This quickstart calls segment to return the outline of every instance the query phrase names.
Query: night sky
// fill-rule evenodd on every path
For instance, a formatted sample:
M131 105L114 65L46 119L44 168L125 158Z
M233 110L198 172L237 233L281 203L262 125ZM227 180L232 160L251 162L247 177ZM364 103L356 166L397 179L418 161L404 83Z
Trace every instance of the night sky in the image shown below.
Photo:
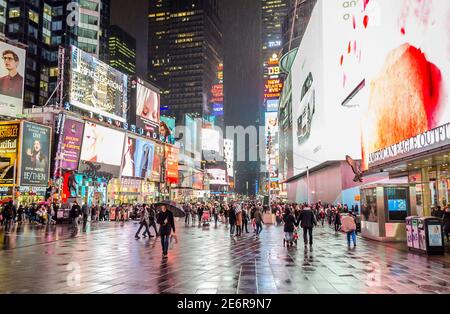
M263 65L261 51L261 0L219 0L222 24L224 47L224 70L225 124L230 125L240 125L244 126L255 125L259 117L259 112L263 105ZM111 0L111 24L116 24L120 26L137 39L137 64L138 74L147 78L147 66L148 24L147 20L148 10L148 0ZM255 191L255 179L259 170L256 163L236 163L237 173L236 188L238 192L246 192L246 183L248 180L250 193Z
M117 24L131 35L137 39L137 74L143 77L147 78L147 63L148 57L147 53L148 47L148 21L147 17L148 13L148 0L111 0L111 25Z

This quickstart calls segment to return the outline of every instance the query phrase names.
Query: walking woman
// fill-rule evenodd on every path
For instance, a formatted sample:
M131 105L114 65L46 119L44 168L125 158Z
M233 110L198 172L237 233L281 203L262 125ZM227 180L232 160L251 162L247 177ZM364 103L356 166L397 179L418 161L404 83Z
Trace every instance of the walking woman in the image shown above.
M160 225L159 232L161 239L161 243L163 255L163 258L167 258L168 253L169 243L172 230L175 237L175 228L174 217L172 213L163 205L157 217L157 223Z
M243 217L243 211L239 206L238 209L236 213L236 236L240 236L242 235Z

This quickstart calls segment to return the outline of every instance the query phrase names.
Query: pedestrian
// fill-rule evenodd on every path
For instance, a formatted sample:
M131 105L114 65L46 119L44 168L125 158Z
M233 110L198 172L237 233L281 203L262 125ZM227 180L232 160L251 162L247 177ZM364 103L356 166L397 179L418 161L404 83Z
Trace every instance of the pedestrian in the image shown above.
M139 234L142 228L145 227L145 229L143 237L146 237L146 233L149 234L150 234L149 227L149 213L145 205L140 211L140 225L135 235L135 239L140 239Z
M18 218L17 220L19 225L21 225L25 220L24 208L23 205L20 205L18 209Z
M350 211L349 215L344 216L341 218L341 222L342 226L341 228L347 235L347 239L348 247L350 247L350 240L352 239L355 248L356 246L356 233L355 235L356 227L356 222L351 212Z
M72 235L74 236L78 234L78 222L79 216L81 212L81 209L76 200L74 202L70 211L69 215L72 220L72 228L73 226Z
M448 206L447 206L445 210L445 212L443 216L443 228L445 236L446 236L447 242L450 242L450 236L449 238L450 230L450 210Z
M89 206L85 203L84 203L82 207L83 221L83 232L86 232L87 223L88 221L88 217L90 217L91 211Z
M185 224L188 225L189 225L191 218L190 220L191 212L191 208L189 203L187 203L183 205L183 210L184 210L186 215L185 216Z
M254 213L254 219L256 227L256 236L258 237L262 230L263 217L262 210L261 212L260 208L256 208L255 212Z
M249 233L248 228L249 215L248 214L247 208L245 208L242 210L243 226L242 231L243 233L244 229L247 234Z
M201 205L199 206L198 206L197 210L198 222L198 226L200 227L202 222L203 210L203 206Z
M243 211L240 206L241 205L237 205L236 212L236 236L241 236L242 234L243 216Z
M229 218L230 232L230 236L233 238L236 225L236 216L235 205L232 205L228 212Z
M213 207L212 210L213 215L215 223L215 225L216 227L218 222L219 216L219 206L218 202L216 202Z
M318 215L321 222L321 226L323 227L324 225L325 215L326 217L324 210L321 208L319 212L319 215Z
M296 224L295 218L288 208L286 208L284 213L282 217L282 221L284 222L284 232L285 234L284 241L288 247L293 245L293 240L294 242L293 236L295 228L295 224Z
M10 230L12 223L12 222L14 215L14 205L12 200L11 200L4 206L2 214L4 222L5 228L5 233L8 233Z
M340 230L341 226L341 215L338 208L337 210L336 208L335 212L334 219L335 232L338 232Z
M309 244L312 248L313 242L313 229L317 224L317 222L315 216L310 207L306 206L308 207L304 207L302 211L300 212L299 219L296 224L297 226L300 225L303 229L303 234L304 244L306 248L308 244L308 235L309 237Z
M162 205L159 213L157 217L157 223L160 224L160 232L159 232L161 239L161 244L162 248L163 258L167 257L168 253L169 243L172 230L173 232L173 236L176 236L175 231L175 226L173 214L168 210L165 205Z
M155 236L157 237L159 236L159 232L158 232L155 220L157 215L156 212L154 205L151 205L149 208L148 205L145 205L146 208L149 214L149 226L148 230L150 231L151 227L153 227L155 231ZM149 232L148 231L148 236L151 237L155 237ZM145 231L144 234L145 236Z

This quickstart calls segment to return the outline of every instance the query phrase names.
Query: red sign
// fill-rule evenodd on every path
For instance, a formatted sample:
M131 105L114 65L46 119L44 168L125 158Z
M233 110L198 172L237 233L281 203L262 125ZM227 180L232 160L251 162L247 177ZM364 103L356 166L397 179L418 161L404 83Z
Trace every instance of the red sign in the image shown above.
M280 97L283 86L283 83L281 79L267 79L265 83L265 88L264 95L265 99L278 98Z
M175 146L166 145L165 149L166 167L166 174L167 182L169 183L173 183L177 184L178 182L178 168L179 152L179 148L173 147Z
M210 101L212 103L223 103L223 98L224 100L223 93L223 84L216 84L212 86L211 91L212 97Z

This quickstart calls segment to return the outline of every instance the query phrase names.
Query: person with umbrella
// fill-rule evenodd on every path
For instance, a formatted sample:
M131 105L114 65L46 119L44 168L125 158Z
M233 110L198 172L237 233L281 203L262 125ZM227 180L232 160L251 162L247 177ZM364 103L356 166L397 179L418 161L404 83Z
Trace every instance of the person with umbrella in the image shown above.
M172 230L175 237L175 227L174 216L172 212L168 210L166 205L161 205L161 210L157 216L157 222L160 226L159 232L161 240L161 244L163 253L163 258L167 258L168 253L169 243Z

